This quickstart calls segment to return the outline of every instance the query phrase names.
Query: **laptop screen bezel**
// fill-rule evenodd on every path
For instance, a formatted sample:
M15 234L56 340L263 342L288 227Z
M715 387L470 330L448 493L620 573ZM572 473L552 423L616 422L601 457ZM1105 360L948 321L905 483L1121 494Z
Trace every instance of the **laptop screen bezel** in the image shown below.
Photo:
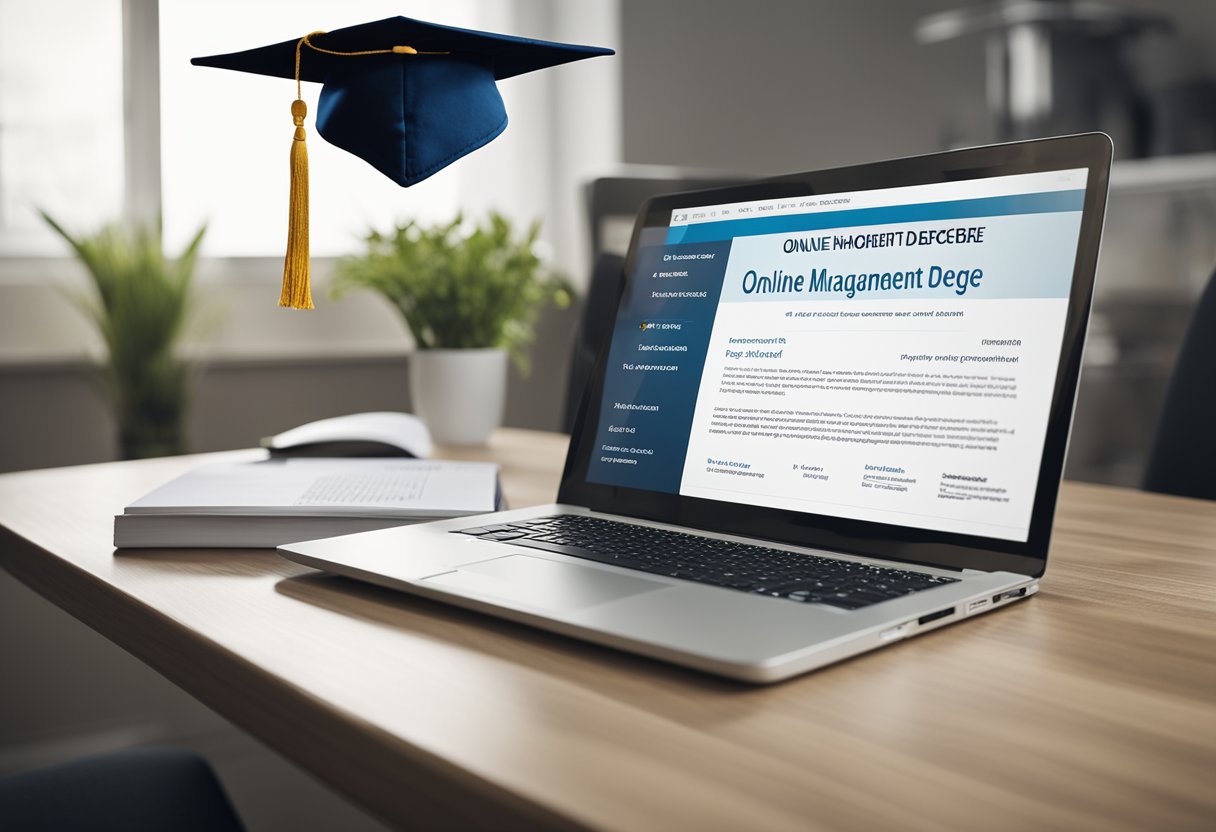
M673 210L747 201L810 196L1080 168L1088 169L1080 232L1058 366L1027 540L1022 542L793 511L588 482L587 476L599 418L607 363L608 341L603 344L577 417L558 496L559 502L601 512L802 546L946 568L1012 572L1037 576L1044 572L1079 377L1107 196L1112 149L1109 137L1099 133L980 147L784 176L723 188L660 196L650 200L640 209L626 260L622 305L629 296L642 229L667 229Z

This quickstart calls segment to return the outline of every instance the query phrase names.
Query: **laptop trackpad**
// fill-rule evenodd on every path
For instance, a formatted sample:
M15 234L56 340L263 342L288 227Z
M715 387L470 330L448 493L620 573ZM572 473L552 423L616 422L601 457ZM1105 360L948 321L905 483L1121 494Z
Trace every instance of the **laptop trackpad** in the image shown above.
M464 566L454 571L424 579L419 582L461 594L486 597L556 612L568 612L650 591L671 588L672 584L525 555L517 554Z

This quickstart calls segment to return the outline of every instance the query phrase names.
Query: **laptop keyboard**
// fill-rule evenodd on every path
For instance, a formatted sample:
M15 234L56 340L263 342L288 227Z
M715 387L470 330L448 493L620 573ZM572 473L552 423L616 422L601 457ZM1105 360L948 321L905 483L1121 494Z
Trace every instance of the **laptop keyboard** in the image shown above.
M819 603L850 610L958 581L952 578L806 554L579 515L558 515L510 523L469 528L454 532L493 541L549 551L651 573L751 593L806 603Z

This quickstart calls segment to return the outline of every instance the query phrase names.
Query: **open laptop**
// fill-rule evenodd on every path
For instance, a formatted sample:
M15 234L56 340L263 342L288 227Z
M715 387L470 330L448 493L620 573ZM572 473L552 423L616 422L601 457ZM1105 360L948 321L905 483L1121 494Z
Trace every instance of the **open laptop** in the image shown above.
M968 149L770 179L742 186L657 197L643 206L633 232L623 298L578 416L556 504L282 546L281 554L300 563L729 677L756 682L775 681L1005 606L1036 593L1045 565L1078 379L1107 192L1112 144L1100 133Z

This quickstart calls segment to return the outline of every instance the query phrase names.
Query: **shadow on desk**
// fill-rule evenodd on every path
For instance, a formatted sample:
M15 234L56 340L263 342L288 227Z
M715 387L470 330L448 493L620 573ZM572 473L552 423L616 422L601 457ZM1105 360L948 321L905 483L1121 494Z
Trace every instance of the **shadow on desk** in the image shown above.
M678 695L686 692L701 697L714 692L734 696L763 693L763 689L653 660L417 596L338 576L316 573L283 579L275 585L276 591L294 599L361 620L431 638L517 665L522 661L535 670L577 680L599 683L610 669L623 672L611 674L619 683L626 678L628 686L649 686L658 681L666 692Z
M166 549L133 549L115 549L113 553L115 566L132 565L144 569L161 565L170 568L176 574L187 574L261 579L267 574L282 573L289 570L282 568L283 560L273 549L202 549L198 548Z

